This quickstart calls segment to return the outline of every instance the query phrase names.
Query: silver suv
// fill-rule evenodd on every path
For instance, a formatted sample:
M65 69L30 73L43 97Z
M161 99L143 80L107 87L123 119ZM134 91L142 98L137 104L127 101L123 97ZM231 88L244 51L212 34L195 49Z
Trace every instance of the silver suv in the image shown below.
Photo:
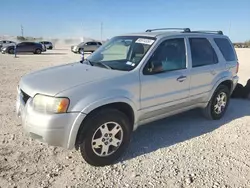
M82 54L84 52L93 52L101 46L103 44L100 42L94 41L90 41L88 42L83 42L77 45L73 46L71 46L71 51L75 53L80 53Z
M44 45L46 48L47 49L48 49L52 50L54 46L53 46L52 42L46 41L40 41L40 43Z
M195 31L187 28L173 31L166 29L160 29L165 31L147 30L146 32L116 36L99 48L84 61L68 64L42 70L23 76L19 84L16 107L18 116L21 116L23 126L26 132L33 138L52 145L71 149L75 148L80 149L82 156L89 164L96 166L102 166L114 163L124 152L130 141L131 133L141 125L195 108L201 108L206 117L213 120L217 120L223 117L227 109L230 97L238 81L238 60L232 44L228 37L221 32Z

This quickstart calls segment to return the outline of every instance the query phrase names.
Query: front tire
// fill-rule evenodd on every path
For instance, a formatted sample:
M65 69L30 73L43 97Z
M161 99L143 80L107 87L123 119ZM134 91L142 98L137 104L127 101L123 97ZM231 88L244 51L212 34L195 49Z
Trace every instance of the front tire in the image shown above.
M80 54L84 53L84 49L80 48L78 51L79 55Z
M14 54L14 49L9 49L8 52L10 54Z
M112 164L121 157L121 156L125 151L128 146L130 141L131 131L131 126L127 116L123 113L115 109L105 109L98 111L84 122L84 126L86 131L84 134L83 129L80 129L80 134L77 136L81 136L85 135L83 140L80 144L80 151L82 156L86 162L93 166L103 166Z
M221 119L224 115L228 107L230 99L230 92L228 87L224 85L220 85L215 91L207 106L203 109L203 113L206 118L212 120L217 120Z

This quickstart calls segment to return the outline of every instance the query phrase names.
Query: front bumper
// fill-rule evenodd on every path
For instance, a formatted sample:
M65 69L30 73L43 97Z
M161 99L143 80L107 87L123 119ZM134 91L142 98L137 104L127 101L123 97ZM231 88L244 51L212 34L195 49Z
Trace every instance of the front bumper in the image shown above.
M75 141L77 134L79 128L83 119L85 118L85 114L77 113L50 114L47 114L35 111L32 107L32 98L29 98L26 103L22 100L22 96L19 91L18 94L16 104L16 112L19 118L21 117L23 127L26 134L32 138L48 144L52 146L57 146L69 149L73 149L75 145Z
M6 49L1 49L1 53L4 54L6 53Z

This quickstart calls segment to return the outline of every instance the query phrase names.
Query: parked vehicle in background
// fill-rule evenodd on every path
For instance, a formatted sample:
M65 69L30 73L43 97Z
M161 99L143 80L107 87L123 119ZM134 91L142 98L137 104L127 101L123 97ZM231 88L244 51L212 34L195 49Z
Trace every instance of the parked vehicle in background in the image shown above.
M90 41L88 42L83 42L77 45L73 46L71 46L71 51L75 53L82 53L84 49L84 52L93 52L97 49L102 45L102 43L97 41Z
M41 41L40 43L45 45L46 49L48 49L52 50L54 46L53 46L52 42L46 41Z
M0 43L0 49L5 46L6 46L13 44L17 44L13 41L7 40L1 40Z
M83 158L91 165L100 166L112 164L122 155L130 142L131 134L141 125L196 108L200 108L208 120L220 120L226 113L231 95L238 81L238 74L239 65L236 53L232 43L229 38L220 31L216 32L210 31L192 31L188 28L177 29L169 33L170 28L152 29L142 33L128 34L114 37L91 54L85 61L49 68L23 76L19 82L16 107L18 116L21 116L24 129L32 138L37 139L50 145L64 147L68 149L79 148Z
M45 45L40 43L41 44L43 49L42 48L42 52L48 51L47 50L47 49Z
M43 47L43 45L42 44L34 42L22 42L15 45L11 45L7 46L1 48L1 52L4 53L14 54L15 46L16 46L17 53L24 53L31 52L35 54L40 54L45 51L47 50Z

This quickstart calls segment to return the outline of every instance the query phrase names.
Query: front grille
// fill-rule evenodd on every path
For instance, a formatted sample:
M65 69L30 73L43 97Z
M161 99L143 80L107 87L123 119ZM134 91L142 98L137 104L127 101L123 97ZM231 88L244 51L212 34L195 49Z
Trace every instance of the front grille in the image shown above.
M21 89L22 98L25 103L26 105L26 103L30 97L30 96L23 91Z

